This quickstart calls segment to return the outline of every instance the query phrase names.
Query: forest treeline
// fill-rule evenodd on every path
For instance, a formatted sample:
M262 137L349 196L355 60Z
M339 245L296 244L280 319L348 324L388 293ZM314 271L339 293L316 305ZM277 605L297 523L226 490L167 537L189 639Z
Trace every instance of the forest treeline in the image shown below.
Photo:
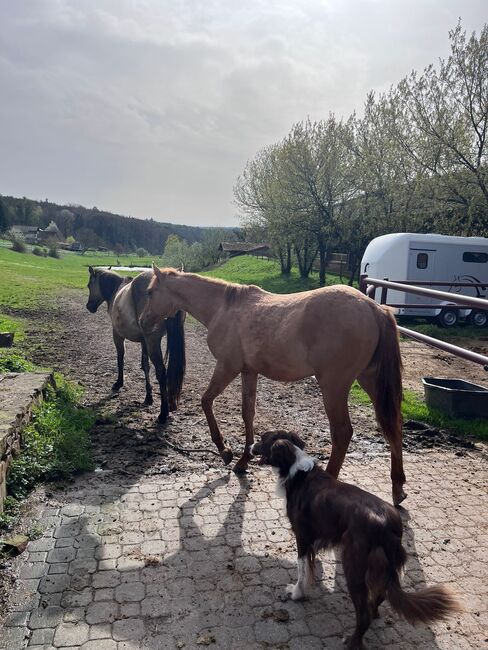
M367 96L362 113L341 120L331 113L326 120L297 122L283 140L261 150L247 165L234 187L235 199L240 209L242 223L253 240L267 239L280 259L282 273L289 273L292 262L297 261L302 277L307 277L318 257L321 285L325 282L327 252L340 250L349 253L352 275L356 274L365 247L372 238L390 232L430 232L471 236L488 234L488 172L486 146L488 119L488 25L469 37L459 24L449 35L451 52L448 58L428 67L421 73L414 71L387 92L378 95L372 92Z
M175 235L190 245L208 239L215 239L215 231L218 230L219 236L231 239L240 236L239 229L216 229L159 222L152 219L145 220L120 215L101 210L75 205L60 205L47 201L36 201L25 198L18 198L7 196L0 196L0 232L6 232L13 225L28 225L37 226L43 229L52 221L56 223L65 239L72 238L82 244L84 248L92 248L105 247L118 253L133 252L141 248L151 254L161 255L170 236Z

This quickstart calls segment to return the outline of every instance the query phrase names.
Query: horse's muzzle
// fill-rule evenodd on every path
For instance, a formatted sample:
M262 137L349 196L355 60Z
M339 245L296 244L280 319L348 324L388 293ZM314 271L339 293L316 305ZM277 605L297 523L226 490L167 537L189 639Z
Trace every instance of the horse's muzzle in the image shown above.
M98 305L93 303L88 302L86 305L86 308L92 313L96 313L97 309L98 309Z
M143 311L139 319L139 324L142 329L147 330L153 328L157 323L157 319L151 314L149 314L144 311Z

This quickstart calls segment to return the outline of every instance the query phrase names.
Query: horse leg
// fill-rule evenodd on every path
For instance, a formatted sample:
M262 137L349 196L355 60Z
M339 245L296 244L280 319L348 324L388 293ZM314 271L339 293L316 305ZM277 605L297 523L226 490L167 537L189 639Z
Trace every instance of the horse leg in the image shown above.
M347 402L350 386L333 386L331 382L319 381L327 416L329 420L332 447L331 454L326 470L333 476L337 478L343 463L352 435L352 426L350 421Z
M149 357L155 368L156 375L160 390L160 413L157 420L162 424L166 422L169 412L167 393L166 369L163 358L160 343L160 339L156 340L150 339L146 341L148 348Z
M227 367L222 362L217 362L213 375L207 388L202 397L201 401L203 410L205 414L210 431L211 437L226 465L232 462L233 454L230 448L226 446L215 418L213 411L213 403L217 396L220 395L239 373L239 371L235 371Z
M152 394L152 387L150 381L150 368L149 363L147 346L145 341L143 340L141 344L141 367L144 371L145 381L146 395L144 405L152 405L153 401Z
M249 461L251 457L250 448L254 441L254 436L253 423L255 412L255 407L257 383L257 374L253 373L246 373L241 373L242 385L242 416L245 426L245 430L246 440L243 454L234 467L234 472L238 473L242 473L246 471Z
M403 488L406 479L403 467L402 442L402 431L401 426L393 428L394 430L383 428L384 435L390 445L391 461L392 499L395 505L399 505L407 496ZM376 397L376 390L375 375L370 372L364 372L358 377L358 381L361 386L369 396L374 406L378 421L380 422L381 416L378 411Z
M113 384L112 389L113 391L117 391L123 386L124 382L124 363L125 343L125 339L117 334L113 330L113 338L117 353L118 376L117 381Z

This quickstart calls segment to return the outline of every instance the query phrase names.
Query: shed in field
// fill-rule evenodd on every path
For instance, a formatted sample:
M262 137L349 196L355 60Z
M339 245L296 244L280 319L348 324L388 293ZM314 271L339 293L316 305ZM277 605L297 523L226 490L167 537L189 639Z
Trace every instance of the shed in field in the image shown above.
M230 257L234 257L242 255L253 255L257 257L270 257L270 248L268 244L236 241L231 242L222 242L219 246L219 250L227 256Z

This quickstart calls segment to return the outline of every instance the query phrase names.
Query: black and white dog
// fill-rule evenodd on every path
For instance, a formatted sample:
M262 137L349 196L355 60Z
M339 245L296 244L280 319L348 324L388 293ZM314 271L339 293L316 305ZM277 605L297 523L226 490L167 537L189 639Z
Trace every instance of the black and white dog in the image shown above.
M251 454L261 457L260 464L269 464L278 471L280 485L285 491L287 512L296 539L298 556L298 582L287 587L293 601L304 598L313 580L313 569L316 552L321 549L340 547L346 581L356 612L356 628L347 648L351 650L362 649L362 639L373 618L378 617L378 606L387 598L395 611L412 624L418 621L429 622L446 618L461 608L446 586L434 586L412 593L403 592L400 582L400 573L407 559L406 552L402 545L402 522L398 512L393 506L373 495L352 485L337 480L320 467L315 460L304 452L304 444L297 434L280 431L263 433L260 441L251 446Z

